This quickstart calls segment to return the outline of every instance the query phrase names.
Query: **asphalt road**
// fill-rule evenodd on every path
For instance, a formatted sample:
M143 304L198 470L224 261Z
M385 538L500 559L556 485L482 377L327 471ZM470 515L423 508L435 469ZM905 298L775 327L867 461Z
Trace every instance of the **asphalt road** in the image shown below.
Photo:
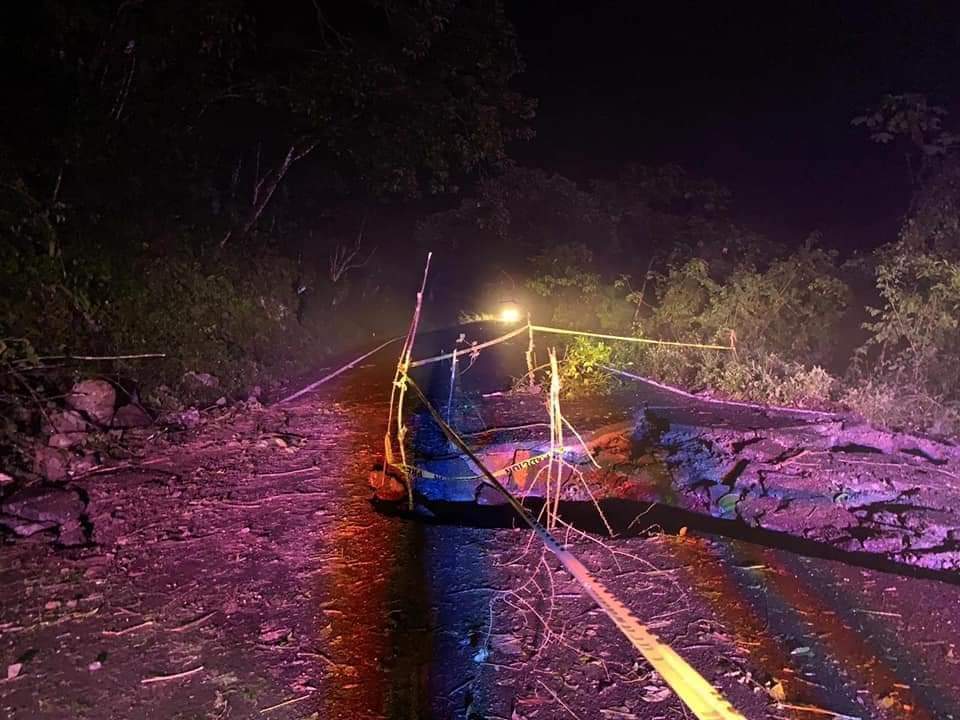
M676 606L677 615L696 625L698 612L707 614L713 640L695 642L669 625L660 631L712 681L724 685L722 668L750 693L749 699L733 685L732 697L748 717L960 718L960 581L946 572L923 579L906 567L891 567L885 572L805 550L741 527L734 533L687 532L684 536L638 535L605 541L606 548L580 537L573 545L611 586L622 591L629 606L633 588L620 577L632 573L620 564L611 572L609 559L633 562L640 556L671 572L686 609ZM540 399L526 400L519 411L511 398L485 403L482 396L509 389L512 379L524 371L525 335L483 352L458 380L453 416L467 432L537 416ZM471 526L512 524L502 513L493 517L466 512L427 526L425 544L446 551L420 556L421 572L431 582L429 595L441 608L450 588L464 586L472 575L504 590L495 553L473 534L465 545L459 534ZM565 713L582 717L684 717L680 704L628 703L630 693L617 693L615 709L601 707L579 688L572 693L554 687L557 696L570 706L560 711L551 692L552 710L529 714L501 696L504 685L516 691L515 681L496 677L496 668L490 682L469 682L470 703L480 717L559 717ZM609 401L577 404L568 412L587 426L629 417L640 407L670 401L669 394L641 385ZM433 716L453 716L450 701L465 671L452 672L457 662L430 666ZM734 411L722 417L716 409L673 397L674 407L711 412L728 425L803 422L803 416ZM413 375L440 408L448 401L449 362L417 370ZM462 329L425 334L418 339L414 358L451 350ZM568 678L572 668L549 642L534 655L549 678ZM629 645L605 620L596 627L606 650L626 662L635 659ZM389 372L395 353L388 353L358 376L356 387L368 393ZM632 607L640 619L657 626L657 618L668 610L642 595ZM466 327L467 339L482 342L504 330L496 325ZM422 416L416 424L423 446L437 443L437 433ZM659 507L658 518L675 533L684 521L671 522L670 510ZM494 595L480 593L474 613L480 613ZM555 618L560 624L577 623L577 614ZM434 638L444 634L442 618ZM561 579L563 571L552 567L551 572Z

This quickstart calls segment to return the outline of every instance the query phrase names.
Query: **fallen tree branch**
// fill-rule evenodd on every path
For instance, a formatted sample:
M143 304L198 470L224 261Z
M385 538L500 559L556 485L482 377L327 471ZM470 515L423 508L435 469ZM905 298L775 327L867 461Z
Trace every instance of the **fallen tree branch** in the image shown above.
M247 235L258 221L292 165L309 155L319 144L319 140L315 138L306 138L299 145L295 143L290 145L283 160L277 167L270 170L256 180L253 202L247 217L243 222L227 231L220 243L220 249L224 248L234 235L242 237Z
M60 355L42 356L37 358L38 361L53 360L101 361L116 360L155 359L162 359L167 357L166 353L144 353L142 354L133 354L98 356L76 355Z

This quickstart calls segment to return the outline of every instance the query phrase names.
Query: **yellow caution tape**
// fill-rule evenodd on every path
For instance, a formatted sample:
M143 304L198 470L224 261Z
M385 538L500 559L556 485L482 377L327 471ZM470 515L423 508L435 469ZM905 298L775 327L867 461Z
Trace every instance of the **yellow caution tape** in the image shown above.
M703 349L731 351L735 349L733 345L728 346L713 344L708 344L672 341L580 331L528 324L520 327L508 333L483 343L463 348L454 352L446 353L414 361L409 364L409 368L415 368L442 361L452 359L455 355L459 357L471 354L507 341L530 330L554 334L580 336L645 344Z
M412 476L429 479L448 480L479 480L487 478L485 474L453 476L441 475L425 469L414 466L401 466L391 463L394 466ZM538 464L550 457L551 453L547 452L514 463L492 473L495 477L503 477L515 471L524 469Z
M713 344L708 344L674 341L659 340L639 337L623 336L555 328L537 325L529 326L535 331L556 334L580 336L637 343L642 344L662 345L666 346L731 351L735 349L732 345L728 346Z

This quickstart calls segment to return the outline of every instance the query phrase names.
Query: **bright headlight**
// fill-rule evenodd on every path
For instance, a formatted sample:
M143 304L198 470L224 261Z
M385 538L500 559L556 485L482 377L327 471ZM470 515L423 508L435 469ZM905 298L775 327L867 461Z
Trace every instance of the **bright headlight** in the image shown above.
M501 309L498 319L504 323L518 323L521 319L521 313L519 308L513 305L507 305Z

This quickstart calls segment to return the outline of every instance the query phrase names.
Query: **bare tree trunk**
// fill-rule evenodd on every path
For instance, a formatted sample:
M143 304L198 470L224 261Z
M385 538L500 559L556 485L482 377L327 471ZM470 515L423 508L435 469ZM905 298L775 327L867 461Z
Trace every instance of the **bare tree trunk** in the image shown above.
M292 165L307 156L314 150L318 143L314 138L298 144L291 144L281 164L257 179L254 191L253 202L250 211L243 222L227 231L220 243L220 249L224 248L231 238L237 235L241 237L247 235L258 221Z

